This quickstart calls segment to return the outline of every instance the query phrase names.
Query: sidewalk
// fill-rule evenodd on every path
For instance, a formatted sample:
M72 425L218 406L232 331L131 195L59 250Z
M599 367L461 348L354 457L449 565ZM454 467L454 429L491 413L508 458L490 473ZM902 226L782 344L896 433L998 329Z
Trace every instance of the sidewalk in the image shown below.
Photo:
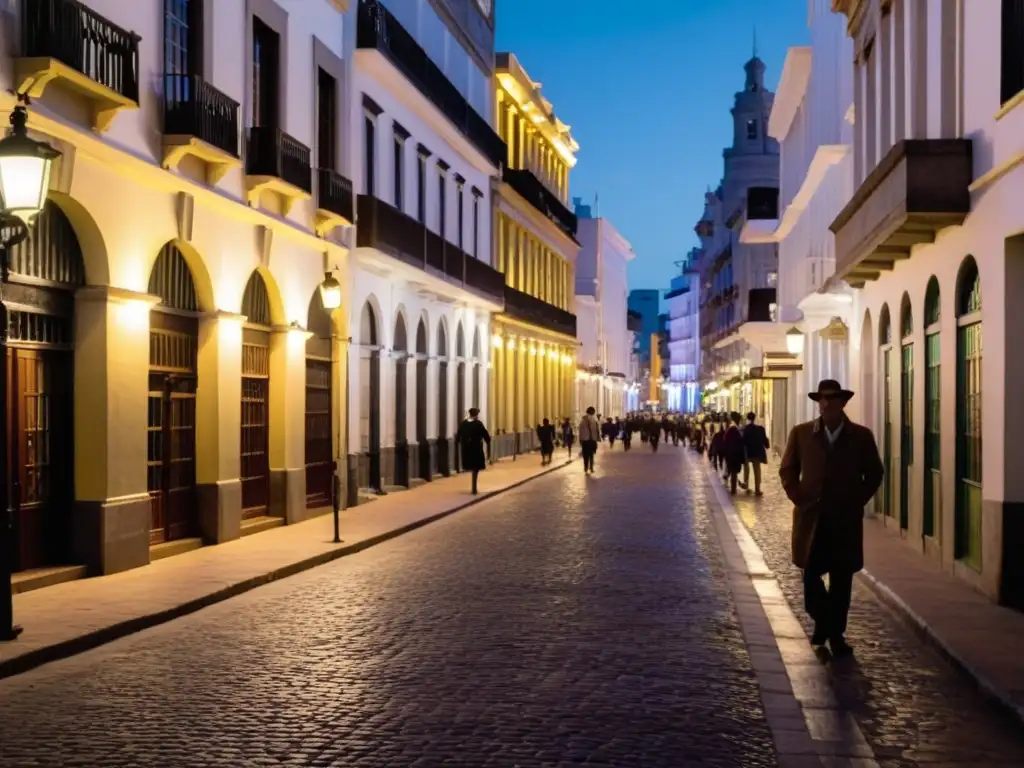
M974 682L979 689L1024 722L1024 658L1018 649L1024 634L1024 614L997 605L961 580L947 573L903 542L898 532L885 527L881 520L867 518L864 525L865 569L858 575L861 582L917 632L919 636ZM773 459L763 470L765 496L761 502L780 506L780 512L787 512L792 508L785 499L778 476L778 459ZM787 544L790 525L788 514L785 523ZM752 520L740 514L749 529ZM741 491L737 499L749 498Z
M0 643L0 678L8 677L195 611L272 581L306 570L391 539L566 465L561 457L548 467L540 467L540 455L532 454L498 462L480 475L478 497L469 494L469 476L461 475L437 480L414 490L394 493L341 513L341 544L333 544L333 516L329 514L295 525L280 527L217 546L206 547L114 575L73 581L13 596L15 618L26 630L15 642Z

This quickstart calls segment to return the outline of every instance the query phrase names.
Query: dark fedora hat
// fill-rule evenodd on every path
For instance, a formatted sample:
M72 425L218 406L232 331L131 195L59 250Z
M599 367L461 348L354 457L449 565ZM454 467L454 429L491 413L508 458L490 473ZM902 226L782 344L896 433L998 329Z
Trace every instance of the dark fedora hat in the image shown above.
M819 381L818 390L807 395L812 401L818 401L823 397L835 397L840 398L845 402L849 401L854 395L853 391L842 388L838 381L830 379Z

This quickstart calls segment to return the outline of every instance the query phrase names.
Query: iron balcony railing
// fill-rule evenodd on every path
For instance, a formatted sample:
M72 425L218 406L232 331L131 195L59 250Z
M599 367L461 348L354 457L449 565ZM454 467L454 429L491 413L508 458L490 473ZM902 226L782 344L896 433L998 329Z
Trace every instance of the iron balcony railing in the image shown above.
M504 289L505 307L505 314L517 319L557 332L572 336L576 336L577 319L575 315L528 294L505 285Z
M373 248L424 271L429 268L444 275L449 282L484 294L500 303L504 296L504 276L489 265L466 253L418 221L373 196L360 194L357 199L357 247Z
M379 0L360 0L357 21L357 48L376 50L388 58L416 88L440 110L490 161L494 167L501 167L507 155L506 145L484 118L479 115L412 36L383 5Z
M21 7L22 31L22 56L53 58L135 103L139 101L139 36L121 28L76 0L22 0Z
M354 199L352 181L332 169L318 169L317 202L319 208L341 216L350 222L354 222Z
M246 174L256 176L268 176L280 179L308 193L312 193L312 184L311 153L310 149L280 129L255 126L250 129L246 161Z
M538 210L550 219L571 237L575 237L578 224L577 216L572 212L529 170L504 168L503 173L503 179L518 193Z
M196 75L171 74L165 76L165 100L164 133L168 135L182 135L195 137L235 157L239 157L239 104Z

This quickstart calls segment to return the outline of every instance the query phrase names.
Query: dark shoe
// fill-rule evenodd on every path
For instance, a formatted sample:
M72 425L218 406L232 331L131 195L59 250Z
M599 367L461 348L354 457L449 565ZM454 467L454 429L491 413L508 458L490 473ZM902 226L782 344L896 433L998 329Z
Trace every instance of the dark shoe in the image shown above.
M763 496L763 492L759 489L754 492L756 496Z
M829 640L829 645L831 652L834 657L844 657L853 655L853 650L843 637L840 636Z
M824 646L828 639L826 630L816 624L814 632L811 638L811 644L815 646Z

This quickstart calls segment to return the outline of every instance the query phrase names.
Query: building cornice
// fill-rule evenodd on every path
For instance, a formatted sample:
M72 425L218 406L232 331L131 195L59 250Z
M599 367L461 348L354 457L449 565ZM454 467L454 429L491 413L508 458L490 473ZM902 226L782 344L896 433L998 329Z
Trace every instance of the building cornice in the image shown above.
M574 167L579 146L571 134L571 127L556 117L552 104L541 93L541 84L531 79L513 52L498 52L495 58L495 78L497 82L496 95L505 97L529 119L531 127L541 132L557 151L570 168Z
M812 48L808 46L789 47L775 96L768 123L768 132L771 137L779 141L784 140L790 131L795 116L806 93L813 64Z

